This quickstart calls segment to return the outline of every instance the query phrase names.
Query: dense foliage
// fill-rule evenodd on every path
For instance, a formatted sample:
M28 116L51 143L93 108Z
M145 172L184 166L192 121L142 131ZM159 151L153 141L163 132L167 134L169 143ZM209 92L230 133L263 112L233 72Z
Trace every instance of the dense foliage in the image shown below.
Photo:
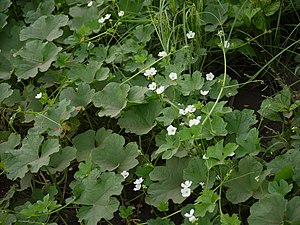
M296 0L210 0L204 1L190 0L0 0L0 149L1 169L0 216L2 224L134 224L212 224L233 225L246 224L255 225L300 224L300 219L300 131L299 91L300 59L299 48L300 2ZM238 95L243 87L251 97L254 87L265 95L259 107L239 107Z

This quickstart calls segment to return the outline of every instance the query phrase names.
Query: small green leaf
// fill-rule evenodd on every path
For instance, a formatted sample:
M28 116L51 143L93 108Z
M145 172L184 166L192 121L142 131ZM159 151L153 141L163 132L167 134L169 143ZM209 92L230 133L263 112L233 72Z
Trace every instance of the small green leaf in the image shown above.
M76 157L77 161L84 161L89 157L91 150L95 148L95 131L93 130L88 130L83 133L79 134L78 135L74 137L72 141L77 150Z
M164 126L168 126L168 125L172 124L173 121L177 118L178 118L178 109L174 107L168 107L164 108L161 112L163 115L157 118L157 121L162 122Z
M199 217L204 217L207 212L208 212L212 213L215 209L216 205L216 203L220 198L221 197L212 190L206 189L205 189L201 194L196 200L195 211L195 215L196 217L201 216Z
M118 123L122 129L123 128L124 128L135 134L140 135L146 134L156 126L156 122L155 121L160 112L162 107L160 101L155 100L155 101L148 102L150 103L140 105L132 106L126 111L122 113L120 118L119 118Z
M241 222L236 214L232 214L232 216L231 216L228 214L221 214L221 220L220 218L221 225L240 225L241 223Z
M5 83L1 83L0 86L0 103L5 99L12 95L13 94L13 90L9 88L12 87L9 84Z
M133 168L138 164L138 160L136 158L139 154L139 152L137 144L133 142L129 143L124 147L123 147L125 143L125 139L121 136L117 134L112 134L104 140L100 147L95 148L91 152L91 157L94 164L98 166L104 171L110 171L115 170L122 171L126 170L127 171Z
M26 23L32 23L42 16L51 15L55 8L55 4L54 0L48 0L46 1L42 1L40 2L35 10L30 10L26 13L26 17L25 19Z
M21 149L15 149L8 152L11 156L4 161L7 173L8 171L7 177L14 180L19 177L19 178L23 178L28 171L35 173L43 166L47 166L50 160L50 156L54 153L59 151L59 144L57 139L50 139L46 140L42 145L44 138L39 135L29 135L23 140ZM39 149L41 145L41 150Z
M93 99L93 102L96 107L101 107L101 109L98 114L99 117L106 116L115 117L120 114L121 111L126 107L127 103L127 99L128 93L130 89L130 86L126 84L121 84L112 82L108 84L107 84L102 91L96 93Z
M199 90L201 89L204 83L204 78L202 77L202 73L198 71L195 71L192 75L186 74L185 73L182 77L182 79L178 80L178 84L180 87L181 91L184 96L188 96L192 91Z
M259 142L260 140L258 137L259 133L257 129L256 128L252 128L251 130L246 133L239 135L238 136L236 139L237 144L239 145L236 151L236 155L239 157L242 157L248 154L251 155L256 155L261 149Z
M166 161L166 166L159 166L155 167L153 171L149 174L151 180L155 182L151 184L148 189L148 195L146 198L147 203L157 207L162 201L166 202L170 199L172 199L174 203L182 203L185 199L181 194L181 183L184 182L183 177L183 169L188 165L188 159L179 159L174 157Z
M171 219L166 218L168 219L163 219L159 217L156 217L158 218L148 220L147 223L147 225L176 225L171 221L169 220Z
M76 80L79 79L87 83L91 83L93 82L97 72L101 67L102 64L95 61L89 61L89 63L87 65L83 64L78 64L72 67L71 68L67 73L68 77L72 80Z
M119 215L123 218L128 218L131 214L132 216L133 211L133 207L131 206L125 207L127 206L120 206L119 209Z
M145 94L148 90L148 88L139 86L134 86L130 88L128 95L128 102L131 103L140 104L145 102L144 98L145 98L144 96Z
M51 41L58 38L59 37L63 34L63 31L59 28L65 26L66 26L68 22L68 16L64 15L51 15L47 16L42 16L38 18L35 22L28 27L24 29L20 32L20 40L23 41L30 39L35 39Z
M151 38L151 36L154 31L154 30L153 26L149 24L150 25L139 25L133 30L133 34L139 42L144 42L144 43L148 42Z
M85 224L90 225L96 225L102 218L108 220L112 219L114 215L113 214L118 210L119 204L118 200L114 197L111 196L116 195L120 195L123 187L122 183L124 180L122 176L111 172L107 172L100 174L98 170L94 169L89 175L80 182L78 187L75 187L78 191L77 195L79 195L75 203L81 205L78 211L77 215L80 222L84 221Z
M38 40L33 40L33 41L26 42L26 46L13 55L16 57L14 61L15 70L16 76L17 74L18 79L27 79L31 77L35 77L39 71L44 72L48 70L52 62L55 61L57 54L63 49L57 46L51 42L49 43L44 43Z
M289 184L284 180L280 180L279 183L275 181L271 182L269 182L268 186L268 190L270 194L282 194L280 195L284 196L292 190L293 186L293 184Z
M221 26L227 19L227 15L226 13L228 9L228 3L224 3L226 4L208 4L203 13L201 19L203 21L201 25L205 25L205 31L209 31L212 32L216 30L218 26Z

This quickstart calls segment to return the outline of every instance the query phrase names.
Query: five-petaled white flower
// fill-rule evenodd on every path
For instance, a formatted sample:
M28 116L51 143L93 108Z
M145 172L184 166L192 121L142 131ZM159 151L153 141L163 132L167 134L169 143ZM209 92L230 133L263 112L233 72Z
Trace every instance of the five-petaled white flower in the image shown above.
M120 17L124 16L124 11L119 11L118 14L119 18Z
M157 70L153 67L150 68L146 70L145 70L144 74L146 77L150 77L155 75L157 72Z
M206 80L209 80L210 81L214 79L214 75L211 71L210 73L206 74Z
M42 92L41 92L37 94L36 94L35 98L38 99L40 99L42 96Z
M160 94L164 92L165 88L164 86L161 86L159 87L154 91L158 94Z
M136 191L140 190L142 186L142 182L145 180L141 177L140 178L135 180L134 182L135 186L133 190Z
M193 39L195 36L195 32L191 31L189 31L186 35L188 39Z
M175 134L177 130L177 128L171 125L170 124L167 128L168 135L175 135Z
M153 82L148 85L148 89L153 91L157 88L157 84L154 82Z
M191 209L189 213L185 213L184 216L189 219L189 222L193 223L197 220L195 216L194 215L194 209Z
M167 53L164 51L162 51L158 53L159 58L160 57L164 57L167 56Z
M196 111L196 107L195 109L194 105L188 105L185 110L186 113L192 113Z
M200 90L201 95L206 96L209 92L210 91Z
M177 78L177 73L173 72L172 72L169 74L169 78L172 80L176 80Z
M181 191L182 197L189 197L191 194L191 189L189 188L185 188L181 189Z
M189 120L189 127L191 127L195 125L198 125L200 123L201 117L202 116L199 116L195 119L193 119Z
M93 1L91 1L86 5L89 7L91 7L93 5Z
M187 112L185 111L187 110L179 109L179 114L182 115L186 115Z
M127 171L123 171L120 173L124 178L125 179L129 176L129 172Z

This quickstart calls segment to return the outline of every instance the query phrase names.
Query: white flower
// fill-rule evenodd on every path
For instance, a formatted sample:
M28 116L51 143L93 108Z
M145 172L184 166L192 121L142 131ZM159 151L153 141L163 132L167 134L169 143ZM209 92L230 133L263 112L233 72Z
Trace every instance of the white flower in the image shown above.
M196 107L195 109L194 105L188 105L185 110L186 113L192 113L196 111Z
M214 79L214 75L211 71L210 73L206 74L206 80L209 80L210 81Z
M165 88L164 86L161 86L157 88L155 92L158 94L160 94L164 92Z
M119 11L118 14L119 18L120 17L124 16L124 11Z
M160 57L164 57L167 56L167 53L164 51L162 51L158 53L159 58Z
M219 30L217 34L217 35L221 37L225 35L224 34L223 30Z
M200 123L201 117L202 116L199 116L195 119L193 119L189 120L189 127L191 127L195 125L198 125Z
M175 135L177 128L171 125L167 127L168 136L169 135Z
M197 220L195 216L194 215L194 209L191 209L189 213L186 213L183 215L189 219L189 222L193 223Z
M36 94L35 98L38 99L40 99L42 96L42 92L41 92L37 94Z
M206 188L205 187L205 183L203 182L198 183L201 185L202 189Z
M176 80L177 78L177 73L173 72L172 72L169 74L169 78L172 80Z
M209 158L207 157L206 157L205 153L202 157L202 159L207 160Z
M148 85L148 89L153 91L157 88L157 84L154 82L153 82Z
M181 191L182 197L189 197L191 194L191 189L189 188L185 188L181 189Z
M227 49L230 47L230 42L228 41L224 41L224 48Z
M101 17L102 18L98 19L99 24L100 23L104 23L105 22L105 18Z
M124 178L125 179L129 176L129 172L125 171L123 171L120 173Z
M147 77L154 76L157 72L157 71L154 67L150 67L152 68L145 70L144 75Z
M184 188L188 188L192 185L192 181L186 180L188 181L186 181L182 183L181 182L181 187Z
M189 31L186 35L188 39L193 39L195 35L195 32L191 31Z
M112 14L106 14L104 18L106 20L110 19L111 15Z
M89 7L91 7L93 5L93 1L91 1L86 5Z
M142 182L145 180L141 177L140 178L134 181L135 186L133 190L136 191L140 190L142 186Z
M200 90L200 93L204 96L205 96L210 92L208 91Z
M187 112L185 110L181 109L179 109L179 114L182 115L186 115Z

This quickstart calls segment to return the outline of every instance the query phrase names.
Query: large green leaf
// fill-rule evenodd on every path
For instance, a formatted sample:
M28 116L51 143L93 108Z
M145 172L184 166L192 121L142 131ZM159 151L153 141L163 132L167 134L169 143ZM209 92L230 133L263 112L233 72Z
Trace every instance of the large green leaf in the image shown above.
M14 90L10 89L10 85L6 83L1 83L0 86L0 103L5 99L11 95L12 95L13 91Z
M39 135L29 135L23 140L21 149L15 149L7 152L12 156L4 160L6 171L8 172L7 177L11 179L23 178L28 171L35 173L43 166L47 166L50 160L50 156L54 153L59 151L59 143L57 139L49 139L43 142L44 138Z
M204 78L202 77L202 73L198 72L200 71L195 71L192 75L188 74L184 74L182 77L182 79L178 80L178 84L182 93L184 96L188 96L192 91L199 90L201 89L204 83Z
M79 134L72 139L73 143L77 150L76 158L79 162L82 161L86 160L89 157L91 150L95 148L95 131L93 130L88 130L83 133Z
M205 25L205 31L209 31L211 32L216 30L218 26L221 26L227 19L227 15L226 13L228 9L228 3L224 3L226 4L208 4L206 8L204 10L201 15L202 15L201 19L202 23L201 25Z
M31 77L35 77L39 71L44 72L48 70L52 62L55 61L57 55L62 49L61 47L57 47L53 42L49 43L45 42L45 43L39 40L34 40L26 43L26 45L16 53L13 55L16 57L14 61L15 73L18 79L27 79Z
M47 16L42 16L39 18L32 24L28 27L24 29L20 32L20 40L23 41L30 39L35 39L51 41L58 38L59 37L63 34L63 31L59 28L65 26L66 26L68 22L68 16L64 15L51 15Z
M55 4L54 0L44 0L39 3L36 9L29 10L26 14L26 18L25 19L26 23L32 23L42 16L51 15L52 12L55 8Z
M126 107L127 101L127 96L130 89L130 86L126 84L121 84L113 82L112 82L107 85L106 85L102 91L96 93L93 99L93 102L96 107L101 107L101 109L98 114L99 117L106 116L115 117L120 114L121 111Z
M146 199L147 203L152 205L157 206L162 202L167 202L171 199L175 203L182 203L185 199L181 194L181 183L184 182L183 175L183 169L188 165L188 159L181 159L174 157L166 161L166 166L159 166L155 167L153 171L149 174L150 178L154 183L149 186L148 191L148 195Z
M208 212L212 213L215 209L216 205L216 203L220 198L220 196L212 190L207 189L206 188L196 200L195 212L195 216L199 216L204 217L207 212Z
M89 61L89 63L87 65L83 64L78 64L72 67L71 68L67 73L68 77L72 80L75 80L80 79L85 82L88 83L89 83L93 82L97 72L101 67L101 63L99 63L95 61Z
M121 114L121 118L119 119L118 123L121 127L126 129L132 133L139 135L147 134L156 124L155 120L159 114L161 110L162 107L160 101L155 100L150 102L146 104L138 105L130 107L128 110Z
M239 157L242 157L246 155L247 154L252 155L256 155L261 149L260 142L259 144L260 139L258 137L259 133L257 129L256 128L252 128L248 133L242 133L242 134L237 136L236 141L239 146L236 151L236 155Z
M253 158L253 157L247 156L240 160L238 166L238 171L233 171L229 179L224 185L228 187L226 194L228 200L235 204L243 202L247 200L251 197L260 198L264 189L264 182L265 178L268 173L267 171L263 171L263 165Z
M79 221L84 221L88 225L96 225L102 218L108 220L113 219L113 213L118 210L119 204L118 200L114 197L111 196L116 195L120 195L123 187L121 183L125 180L121 175L117 174L117 175L111 172L107 172L100 174L98 170L93 170L86 178L82 180L78 187L75 187L79 190L79 194L78 198L75 202L76 204L80 204L81 206L77 214Z
M256 203L251 206L250 211L250 215L248 219L249 225L261 225L266 224L270 225L287 224L296 224L294 225L300 224L300 197L297 196L288 201L281 195L277 194L274 194L260 200Z
M139 152L137 144L133 142L129 143L124 147L123 147L125 143L125 139L121 136L117 134L113 134L108 136L99 147L92 150L91 155L93 163L98 166L103 170L101 171L107 171L105 170L111 171L116 169L121 172L125 170L127 171L133 168L138 164L138 160L136 158L139 154Z

